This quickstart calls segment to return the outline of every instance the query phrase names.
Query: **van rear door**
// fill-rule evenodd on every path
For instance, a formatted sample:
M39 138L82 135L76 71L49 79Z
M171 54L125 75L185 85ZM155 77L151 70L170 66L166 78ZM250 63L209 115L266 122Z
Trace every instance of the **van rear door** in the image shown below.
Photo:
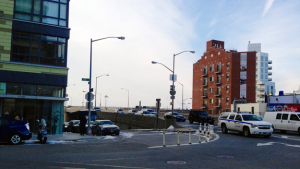
M289 120L290 118L290 125L288 127L289 130L292 131L298 131L298 129L300 126L300 122L299 117L295 114L291 114Z

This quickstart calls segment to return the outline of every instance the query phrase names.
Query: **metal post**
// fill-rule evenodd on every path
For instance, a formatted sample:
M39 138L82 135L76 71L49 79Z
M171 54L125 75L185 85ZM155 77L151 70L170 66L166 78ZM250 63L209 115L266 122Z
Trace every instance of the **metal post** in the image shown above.
M191 132L189 128L189 144L191 144Z
M179 138L179 129L177 132L177 141L178 139L177 145L180 145Z
M163 131L163 147L165 147L166 146L165 141L165 131Z
M89 87L88 94L89 92L88 103L89 112L88 115L88 123L87 134L90 134L91 132L90 124L91 110L91 88L92 78L91 80L92 74L92 42L93 42L91 38L90 47L90 67L89 82Z
M183 84L182 86L182 116L183 114Z
M172 80L172 84L175 91L174 81L174 77L175 67L175 53L173 56L173 73L172 71L173 75ZM174 95L172 95L172 122L173 124L173 120L174 116L173 118L174 106Z
M205 142L209 141L208 140L208 132L206 130L205 135Z
M199 143L201 143L200 135L201 133L199 129L199 131Z

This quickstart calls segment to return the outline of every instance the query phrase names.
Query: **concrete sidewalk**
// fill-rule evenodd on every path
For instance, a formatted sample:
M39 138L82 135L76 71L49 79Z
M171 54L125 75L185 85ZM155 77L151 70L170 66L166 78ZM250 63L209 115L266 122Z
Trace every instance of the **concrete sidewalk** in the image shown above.
M82 136L78 133L64 132L63 134L59 135L47 135L47 141L70 141L83 140L87 140L96 139L98 139L96 138L100 136L86 135ZM31 139L29 140L37 140L37 135L35 134L33 134Z

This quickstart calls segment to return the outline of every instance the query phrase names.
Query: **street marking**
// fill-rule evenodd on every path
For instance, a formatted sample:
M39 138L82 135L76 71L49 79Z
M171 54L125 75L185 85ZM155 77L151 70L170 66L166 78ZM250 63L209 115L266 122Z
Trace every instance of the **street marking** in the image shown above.
M150 168L138 167L134 167L120 166L108 165L96 164L92 164L78 163L63 162L59 162L57 163L66 164L70 164L81 165L96 166L112 167L117 168L123 168L138 169L152 169Z
M258 143L257 146L269 146L275 144L273 143L281 144L286 146L300 148L300 145L294 145L283 143L273 142L269 142L267 143Z

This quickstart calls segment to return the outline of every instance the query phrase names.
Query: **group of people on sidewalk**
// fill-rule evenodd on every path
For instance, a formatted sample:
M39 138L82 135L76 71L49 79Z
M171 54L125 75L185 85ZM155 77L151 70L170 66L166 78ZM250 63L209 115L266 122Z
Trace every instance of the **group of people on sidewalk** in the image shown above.
M9 112L10 111L6 111L3 116L5 118L12 118ZM14 118L14 119L19 120L20 120L20 118L17 114Z
M81 117L79 126L80 130L80 135L83 136L84 136L85 133L86 135L86 126L85 126L87 122L86 118L83 114Z

